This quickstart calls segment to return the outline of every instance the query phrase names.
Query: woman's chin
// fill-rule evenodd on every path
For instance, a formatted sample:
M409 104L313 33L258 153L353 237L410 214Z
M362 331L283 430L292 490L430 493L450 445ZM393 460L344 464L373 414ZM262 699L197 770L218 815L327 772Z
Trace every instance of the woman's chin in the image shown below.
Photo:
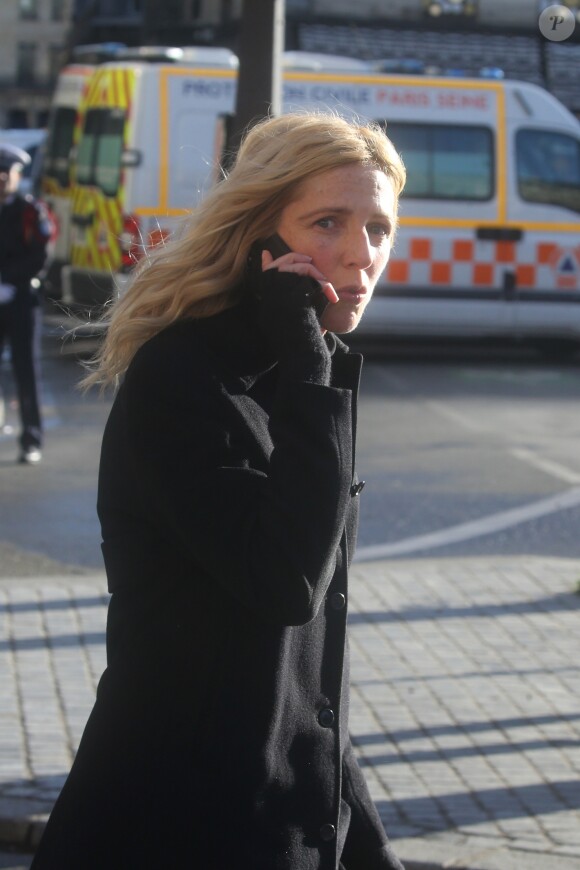
M329 305L325 311L322 320L322 326L329 331L338 334L346 334L355 330L359 323L364 309L360 306L347 306L337 302L336 306Z

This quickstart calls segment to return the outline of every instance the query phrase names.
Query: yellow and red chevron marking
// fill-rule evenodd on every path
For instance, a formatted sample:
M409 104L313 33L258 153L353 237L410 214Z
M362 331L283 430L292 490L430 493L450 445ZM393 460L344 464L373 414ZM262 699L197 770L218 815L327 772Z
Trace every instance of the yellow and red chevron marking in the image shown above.
M90 108L119 108L128 110L130 108L135 80L135 71L130 67L120 66L97 70L89 80L81 106L83 113Z
M76 187L73 193L73 213L88 221L87 226L76 224L71 251L71 261L75 266L115 272L121 265L121 255L119 241L122 230L122 217L120 204L118 198L108 198L95 188Z
M48 176L43 176L41 186L41 191L43 196L50 196L63 198L70 196L70 188L63 188L56 179Z
M78 141L78 140L82 126L83 118L82 108L85 102L88 93L90 82L94 72L91 67L91 70L86 70L85 75L85 79L81 89L81 94L75 121L73 141Z
M516 281L516 287L523 289L563 289L580 290L580 247L565 246L549 241L521 247L518 243L506 241L482 242L466 239L435 240L430 237L397 238L396 249L387 267L386 278L388 283L411 286L488 287L502 287L505 270L513 271Z

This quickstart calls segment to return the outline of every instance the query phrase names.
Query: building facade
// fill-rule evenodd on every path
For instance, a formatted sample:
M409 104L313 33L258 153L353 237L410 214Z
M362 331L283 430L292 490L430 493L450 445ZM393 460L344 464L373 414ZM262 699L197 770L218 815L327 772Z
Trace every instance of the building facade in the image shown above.
M0 4L0 89L2 96L0 103L0 127L41 127L45 125L55 79L65 56L73 5L73 0L3 0Z

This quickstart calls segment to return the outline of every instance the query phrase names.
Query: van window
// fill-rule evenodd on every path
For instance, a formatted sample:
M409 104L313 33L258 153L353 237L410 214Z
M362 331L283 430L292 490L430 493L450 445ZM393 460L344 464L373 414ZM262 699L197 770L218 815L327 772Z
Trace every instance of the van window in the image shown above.
M118 190L121 172L121 157L123 150L123 136L125 120L125 111L115 108L113 109L98 109L87 111L83 133L79 145L77 159L77 182L81 185L98 186L106 196L114 196Z
M55 179L64 189L70 186L70 153L72 148L76 114L75 109L60 107L54 113L51 120L50 129L44 165L44 174Z
M517 179L520 196L527 201L560 206L580 213L580 140L566 134L552 131L532 129L522 129L517 132L516 139Z
M389 122L382 125L400 153L407 170L407 181L403 194L405 198L472 200L489 200L493 195L494 187L493 136L490 128L467 125L453 125Z

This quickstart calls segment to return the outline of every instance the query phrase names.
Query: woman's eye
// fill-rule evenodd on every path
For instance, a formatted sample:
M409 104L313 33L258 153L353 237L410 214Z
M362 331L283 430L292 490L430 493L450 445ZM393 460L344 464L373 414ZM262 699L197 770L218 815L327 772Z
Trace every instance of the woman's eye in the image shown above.
M390 227L386 225L382 224L371 224L366 228L370 235L376 236L389 237L391 233Z
M333 218L329 217L325 217L317 220L317 225L324 229L331 228L335 223Z

